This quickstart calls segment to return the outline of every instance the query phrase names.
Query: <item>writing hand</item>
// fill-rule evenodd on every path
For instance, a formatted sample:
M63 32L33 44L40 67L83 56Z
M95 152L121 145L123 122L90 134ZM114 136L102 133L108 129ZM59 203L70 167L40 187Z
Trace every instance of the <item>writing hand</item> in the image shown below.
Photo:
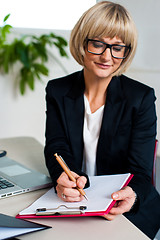
M108 220L113 220L116 216L124 213L129 211L132 207L136 199L136 195L134 191L133 191L131 187L128 186L118 191L113 193L111 196L113 200L117 200L117 201L113 207L108 214L104 215L104 217Z
M77 187L83 189L87 181L86 177L82 176L80 176L74 172L71 171L72 174L76 180L76 183L70 180L67 174L64 172L61 174L57 181L57 185L56 188L58 197L62 199L63 201L70 202L75 202L80 201L84 198L83 197L80 193L76 188Z

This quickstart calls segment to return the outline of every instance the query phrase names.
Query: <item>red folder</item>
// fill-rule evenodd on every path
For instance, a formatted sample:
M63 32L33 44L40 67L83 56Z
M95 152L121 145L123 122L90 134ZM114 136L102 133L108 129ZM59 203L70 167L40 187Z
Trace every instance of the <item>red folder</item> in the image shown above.
M86 211L76 214L75 212L67 214L68 213L64 214L55 213L51 215L36 215L35 213L31 214L32 213L28 214L28 213L26 214L22 213L23 211L19 213L16 217L17 218L25 219L26 218L45 218L62 217L77 217L94 216L101 216L106 214L109 213L109 212L114 205L116 201L111 199L109 204L105 210L101 211ZM127 176L126 177L125 180L123 184L119 189L120 189L128 185L128 184L131 180L133 176L133 174L123 174ZM111 175L112 177L115 176L120 176L121 175ZM86 193L87 195L87 189L85 189ZM115 190L116 189L113 189L113 193ZM97 176L95 177L99 177L101 176ZM66 204L65 201L64 204ZM121 176L123 175L122 173ZM40 207L42 207L41 205Z

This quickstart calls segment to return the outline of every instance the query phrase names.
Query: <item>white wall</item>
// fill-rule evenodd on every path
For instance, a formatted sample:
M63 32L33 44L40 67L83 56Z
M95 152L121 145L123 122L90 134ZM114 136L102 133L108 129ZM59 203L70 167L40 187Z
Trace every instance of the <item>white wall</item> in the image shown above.
M1 138L7 137L18 136L32 136L43 142L44 128L44 112L45 108L44 97L44 90L45 84L40 84L42 83L37 82L36 87L36 91L32 92L27 91L27 94L23 97L18 94L13 88L13 82L15 76L0 76L0 91L1 113L0 124L1 128L0 135Z
M45 120L45 87L49 79L62 76L66 74L59 66L56 62L50 61L48 65L50 69L50 73L48 77L44 77L42 82L37 81L35 87L35 91L27 90L26 94L22 97L15 87L17 80L15 74L16 68L8 75L0 74L0 101L1 105L0 124L0 138L3 138L17 136L32 136L44 144ZM159 15L160 4L160 0L133 0L135 1L127 0L119 0L119 2L126 6L131 13L136 23L139 34L139 43L136 55L132 65L130 69L127 73L127 75L136 79L154 88L157 98L156 104L158 120L158 130L157 137L160 141L160 92L160 63L159 59L160 53L159 41L160 35L160 29L159 25L160 21L160 13ZM24 33L35 33L39 34L53 31L63 36L67 39L69 39L70 32L68 31L24 29L15 29L13 35ZM69 59L60 59L56 51L57 56L65 67L69 73L82 68L72 59L71 54ZM158 153L160 156L160 145L159 143Z
M17 87L17 82L16 69L14 69L8 75L4 74L0 74L0 102L1 106L0 121L0 138L3 138L17 136L32 136L44 144L45 122L45 88L48 80L65 75L66 74L57 63L56 61L51 60L47 65L49 68L49 77L42 77L43 83L37 80L35 86L35 91L32 92L28 87L25 95L21 96L18 88ZM25 33L35 34L35 30L37 34L53 32L65 37L67 39L69 39L69 31L60 31L46 30L24 29L15 29L12 36L17 36L18 34ZM67 74L82 68L75 62L74 62L70 55L68 59L60 58L56 48L53 48L53 52L62 63L67 70ZM67 48L68 55L70 54Z
M157 125L157 138L160 142L160 49L159 45L160 33L160 0L133 0L135 1L127 0L114 0L123 5L128 9L132 16L134 20L137 27L139 37L138 41L138 45L136 55L132 64L130 68L127 73L127 75L136 79L154 88L157 99L156 102L157 116L158 120ZM160 143L158 149L158 155L160 155Z

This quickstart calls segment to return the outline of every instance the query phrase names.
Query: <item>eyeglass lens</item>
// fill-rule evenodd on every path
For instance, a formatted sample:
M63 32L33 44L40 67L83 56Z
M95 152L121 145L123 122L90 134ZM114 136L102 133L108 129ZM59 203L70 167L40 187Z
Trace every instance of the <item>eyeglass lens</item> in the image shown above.
M106 48L110 48L111 54L113 57L118 58L122 58L122 59L126 57L127 56L129 52L129 48L127 46L119 45L113 44L115 45L110 45L106 43L106 44L100 41L96 40L88 40L88 52L99 55L103 53L106 49Z

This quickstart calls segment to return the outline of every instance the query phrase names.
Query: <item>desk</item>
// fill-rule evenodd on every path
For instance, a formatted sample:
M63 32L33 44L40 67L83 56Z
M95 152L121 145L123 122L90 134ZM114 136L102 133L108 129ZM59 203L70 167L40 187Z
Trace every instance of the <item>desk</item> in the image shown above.
M18 239L50 240L51 239L62 240L60 239L69 240L83 240L90 239L95 240L100 239L121 240L119 239L128 240L145 240L150 239L145 235L137 228L127 219L123 216L119 216L113 221L108 221L101 217L68 218L41 219L31 220L35 222L52 226L52 228L47 230L41 231L18 237ZM16 138L0 139L0 149L6 150L9 157L20 162L25 165L48 175L47 169L45 167L43 152L43 146L37 141L33 138L29 137L18 137ZM0 205L1 213L13 216L17 214L42 195L48 190L46 189L36 191L0 200ZM80 232L82 232L82 236L81 236Z

